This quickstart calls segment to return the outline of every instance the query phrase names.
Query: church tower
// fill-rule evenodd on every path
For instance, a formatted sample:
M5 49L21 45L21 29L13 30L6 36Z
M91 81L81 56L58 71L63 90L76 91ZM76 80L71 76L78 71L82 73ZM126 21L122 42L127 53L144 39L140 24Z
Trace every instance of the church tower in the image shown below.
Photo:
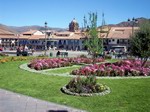
M75 19L76 18L74 18L69 25L69 31L74 32L78 30L79 30L79 25Z

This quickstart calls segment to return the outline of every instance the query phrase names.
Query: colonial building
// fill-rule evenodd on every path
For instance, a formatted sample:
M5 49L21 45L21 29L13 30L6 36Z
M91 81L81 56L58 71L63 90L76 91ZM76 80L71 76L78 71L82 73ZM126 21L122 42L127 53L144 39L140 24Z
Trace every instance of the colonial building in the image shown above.
M74 18L69 25L69 30L67 31L60 31L62 32L48 30L46 31L46 35L43 33L39 31L31 30L27 32L24 32L19 38L19 45L26 45L31 49L33 48L37 50L44 50L46 44L46 49L53 48L61 49L72 50L82 50L84 49L83 40L84 42L84 37L83 33L79 31L79 27L77 22Z
M18 35L8 30L0 28L0 47L7 48L8 48L12 47L17 46L18 42Z
M44 36L43 32L35 30L32 30L25 32L20 35L19 38L19 45L24 45L22 46L27 45L29 49L33 49L42 50L45 48L45 34Z
M84 49L83 40L84 42L84 37L83 33L79 30L79 25L78 23L74 18L69 25L69 31L58 32L50 33L52 34L50 38L49 39L51 40L49 40L51 44L51 47L55 47L59 49L74 50L82 50Z
M67 31L65 32L58 32L52 35L52 37L50 39L52 43L53 46L58 48L59 49L74 50L83 50L83 46L84 48L83 44L84 38L81 32L71 32Z
M106 34L108 35L102 38L104 38L104 42L105 48L109 50L112 49L120 50L121 49L129 50L130 42L130 38L133 32L133 28L131 27L111 27L111 29L110 29L108 34ZM134 27L134 30L137 30L138 28L139 27Z
M85 32L79 30L79 25L75 19L73 19L69 25L69 30L67 31L58 31L46 30L46 35L45 32L35 30L31 30L23 33L19 35L6 30L4 30L0 29L0 46L4 47L8 47L23 46L27 45L29 49L41 50L55 48L59 49L74 50L85 50L84 42L86 37L84 34ZM123 48L127 50L129 49L129 44L130 44L129 40L134 30L136 30L139 28L135 26L133 31L133 27L112 27L104 26L99 28L98 27L99 34L99 38L102 38L105 50L117 49L121 49Z

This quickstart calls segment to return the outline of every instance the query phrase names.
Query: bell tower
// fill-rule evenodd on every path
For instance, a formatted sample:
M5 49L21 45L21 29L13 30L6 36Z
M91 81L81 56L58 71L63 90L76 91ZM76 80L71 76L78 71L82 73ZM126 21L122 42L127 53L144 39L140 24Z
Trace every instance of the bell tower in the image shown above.
M79 25L75 19L76 18L74 18L69 25L69 31L74 32L78 30L79 30Z

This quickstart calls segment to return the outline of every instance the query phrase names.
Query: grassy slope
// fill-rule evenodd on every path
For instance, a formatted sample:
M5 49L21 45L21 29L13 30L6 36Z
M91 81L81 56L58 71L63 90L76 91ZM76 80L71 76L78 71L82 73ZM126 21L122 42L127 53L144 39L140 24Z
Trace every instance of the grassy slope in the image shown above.
M98 82L102 82L110 87L112 92L109 94L105 96L84 97L72 96L64 94L60 91L60 88L67 83L71 79L67 77L54 76L50 76L32 73L25 71L21 70L17 67L24 62L9 62L11 63L0 64L0 88L2 88L17 92L31 96L41 99L42 99L66 105L90 111L91 112L138 112L148 112L149 110L150 98L149 92L150 94L150 88L149 81L150 83L150 78L144 79L119 79L114 80L108 79L102 79L98 80Z

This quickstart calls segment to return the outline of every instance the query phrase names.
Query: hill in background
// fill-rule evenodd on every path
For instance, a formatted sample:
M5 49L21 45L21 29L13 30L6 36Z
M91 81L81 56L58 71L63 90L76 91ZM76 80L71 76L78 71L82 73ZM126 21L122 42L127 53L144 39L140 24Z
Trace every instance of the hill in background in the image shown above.
M23 26L19 27L13 26L8 26L9 28L14 30L20 33L25 32L31 30L45 30L45 28L42 26L34 25L32 26ZM65 29L62 28L52 28L48 27L47 29L50 30L55 30L60 31Z
M118 27L132 27L133 26L133 22L131 21L124 21L122 22L121 22L117 24L109 24L105 26ZM134 18L137 20L134 24L134 27L137 27L146 20L149 20L150 22L150 19L145 18L141 17L142 18Z
M7 31L9 33L19 34L18 33L18 31L14 29L13 29L8 26L1 24L0 25L0 29L1 33Z
M35 25L31 26L23 26L19 27L15 26L8 26L1 24L0 25L0 29L1 29L15 33L20 33L25 32L31 30L45 30L45 28L42 26ZM131 28L133 23L130 21L124 21L117 24L109 24L106 26L121 27L129 27L130 26ZM143 21L148 20L150 20L150 19L145 18L141 17L142 18L134 18L138 20L137 21L134 26L139 26L139 23L140 25ZM49 30L64 31L68 29L60 28L52 28L48 27L47 29Z

